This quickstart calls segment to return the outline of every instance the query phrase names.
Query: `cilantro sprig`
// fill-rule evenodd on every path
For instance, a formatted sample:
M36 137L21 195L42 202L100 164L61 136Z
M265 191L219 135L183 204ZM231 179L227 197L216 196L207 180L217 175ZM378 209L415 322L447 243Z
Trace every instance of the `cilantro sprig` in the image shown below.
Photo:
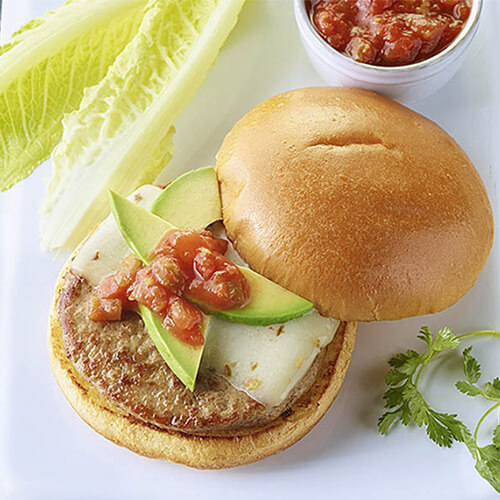
M418 383L422 373L429 363L444 351L456 350L464 339L485 336L492 336L500 338L500 332L489 330L473 332L457 336L448 328L442 328L434 335L428 327L423 327L417 337L426 343L427 349L422 353L411 350L398 354L389 360L390 369L385 380L387 387L384 397L386 412L380 418L378 422L379 431L383 434L387 434L392 426L399 422L406 426L413 424L424 427L429 438L441 447L451 447L454 442L460 442L465 444L476 462L475 467L479 474L492 485L495 490L500 493L500 423L494 430L491 444L482 447L478 445L478 433L481 426L488 416L500 408L500 377L479 386L481 375L481 366L472 353L472 347L466 348L462 354L463 368L465 379L457 382L455 387L462 393L470 397L482 397L493 403L481 417L477 423L473 433L455 414L440 412L432 408L418 389Z

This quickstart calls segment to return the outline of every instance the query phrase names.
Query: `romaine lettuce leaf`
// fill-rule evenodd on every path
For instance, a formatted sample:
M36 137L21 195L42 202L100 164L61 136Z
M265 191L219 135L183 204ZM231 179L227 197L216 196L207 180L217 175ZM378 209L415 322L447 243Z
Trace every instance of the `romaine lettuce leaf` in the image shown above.
M84 88L98 83L105 75L108 68L137 32L146 0L73 0L58 9L30 22L13 35L10 41L0 48L0 190L7 189L30 174L39 164L47 158L62 134L62 116L66 113L77 109L82 97Z
M172 154L173 121L190 101L203 82L223 43L235 24L244 0L152 0L144 15L137 35L118 57L103 80L94 87L86 90L79 109L65 117L63 139L53 152L53 172L41 213L42 246L46 249L73 248L109 211L107 194L110 188L125 197L141 184L153 181L165 165Z

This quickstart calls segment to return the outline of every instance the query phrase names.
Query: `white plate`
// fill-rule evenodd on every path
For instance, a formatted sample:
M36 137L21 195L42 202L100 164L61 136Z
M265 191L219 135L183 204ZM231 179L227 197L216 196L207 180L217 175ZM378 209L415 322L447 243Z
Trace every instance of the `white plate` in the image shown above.
M51 375L46 347L46 320L53 287L64 258L40 253L36 218L50 166L44 164L31 177L0 196L0 282L2 288L0 326L0 372L1 486L7 499L186 499L333 498L478 500L497 498L491 487L475 473L471 457L462 445L446 451L430 443L421 429L397 429L384 439L376 431L376 420L382 411L381 398L387 358L404 348L419 346L415 338L420 325L427 324L434 328L449 324L458 332L500 326L499 281L500 253L497 245L475 288L459 304L438 315L392 323L361 325L352 365L339 397L323 420L307 437L286 452L252 465L226 471L202 472L143 458L112 444L87 427L67 403ZM258 102L285 89L322 84L307 61L294 24L291 0L255 0L246 4L239 22L205 84L177 124L177 153L166 174L167 179L185 170L212 163L222 139L237 119ZM500 199L494 182L500 177L500 96L496 44L500 22L500 6L496 0L487 0L479 35L460 73L441 91L415 108L439 123L457 139L480 170L496 209ZM458 411L470 426L474 423L483 406L458 394L451 384L458 376L451 361L435 365L439 381L427 392L438 409ZM62 2L55 0L4 0L2 24L4 38L25 21ZM487 376L494 376L500 353L498 346L490 340L476 344ZM490 418L487 426L490 433L497 418Z

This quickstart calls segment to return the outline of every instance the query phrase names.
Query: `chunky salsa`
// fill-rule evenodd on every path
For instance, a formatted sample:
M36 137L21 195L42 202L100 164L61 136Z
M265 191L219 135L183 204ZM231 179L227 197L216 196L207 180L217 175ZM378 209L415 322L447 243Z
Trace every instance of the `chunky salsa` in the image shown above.
M121 319L123 310L135 310L137 304L142 304L163 318L164 324L172 333L185 342L194 346L202 345L204 340L202 333L203 314L193 301L201 303L212 309L225 310L241 307L249 300L249 286L247 280L235 264L228 260L224 255L228 247L228 241L213 237L209 231L182 230L173 230L168 232L153 252L150 263L144 266L133 254L126 258L116 273L103 279L99 285L96 294L92 296L88 312L89 319L96 321L113 321Z
M470 14L470 0L320 0L310 2L312 22L320 34L333 48L359 62L382 66L399 66L419 62L434 56L450 45L463 28Z

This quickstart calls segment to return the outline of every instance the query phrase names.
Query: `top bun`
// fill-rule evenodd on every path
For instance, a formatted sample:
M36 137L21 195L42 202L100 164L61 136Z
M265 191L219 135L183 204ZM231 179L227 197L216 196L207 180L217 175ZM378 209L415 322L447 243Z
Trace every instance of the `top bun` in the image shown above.
M478 173L464 152L451 137L433 122L399 104L370 91L327 87L295 90L278 95L260 104L239 121L225 139L217 158L217 172L220 183L225 227L238 251L252 268L290 290L312 301L322 314L347 321L393 320L440 311L456 302L472 287L484 265L492 245L493 233L492 212L485 188Z

